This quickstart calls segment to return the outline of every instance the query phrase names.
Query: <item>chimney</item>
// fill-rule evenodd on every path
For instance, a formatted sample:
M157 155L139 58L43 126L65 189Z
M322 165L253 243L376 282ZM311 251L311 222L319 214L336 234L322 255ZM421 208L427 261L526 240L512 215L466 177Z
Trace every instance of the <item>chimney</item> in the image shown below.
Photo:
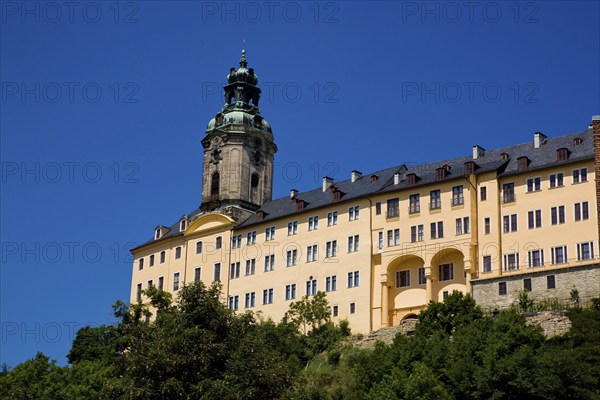
M362 177L362 173L358 171L354 170L351 173L351 182L353 183L357 180Z
M534 148L538 148L543 144L545 144L547 137L547 136L540 132L535 132L534 135Z
M400 182L400 173L395 173L394 176L394 185L398 185Z
M592 124L594 147L594 158L595 172L596 187L596 191L597 211L600 216L600 115L592 116ZM598 224L598 233L600 238L600 221Z
M323 182L322 191L325 192L333 183L333 178L326 176L323 177Z
M473 147L473 159L475 160L485 155L485 149L477 145L476 145L474 146Z
M291 189L290 192L290 198L293 199L298 195L298 190L296 189Z

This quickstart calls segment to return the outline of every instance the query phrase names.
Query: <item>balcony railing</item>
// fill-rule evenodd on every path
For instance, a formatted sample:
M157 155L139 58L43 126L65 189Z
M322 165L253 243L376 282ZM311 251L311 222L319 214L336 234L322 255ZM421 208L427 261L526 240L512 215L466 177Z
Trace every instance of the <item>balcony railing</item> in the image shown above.
M429 204L429 208L430 210L441 209L441 199L436 199L438 200L432 200Z
M393 208L386 211L386 219L393 218L399 217L399 209L397 208Z
M420 211L420 204L411 204L408 208L409 214L413 214L421 212Z

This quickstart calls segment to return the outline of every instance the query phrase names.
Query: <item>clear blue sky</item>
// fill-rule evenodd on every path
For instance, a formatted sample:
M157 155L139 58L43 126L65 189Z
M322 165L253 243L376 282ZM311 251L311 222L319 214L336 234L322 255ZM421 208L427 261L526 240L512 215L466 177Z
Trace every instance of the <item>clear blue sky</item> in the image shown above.
M1 10L1 218L1 361L13 366L42 351L63 365L76 328L113 322L111 303L129 298L131 265L128 249L150 237L156 224L169 224L198 206L201 197L202 139L207 123L222 106L221 88L230 66L237 66L244 37L250 66L256 69L263 91L261 113L272 125L277 145L274 197L286 196L291 188L305 190L318 186L323 174L346 180L354 168L365 173L403 163L420 163L470 154L473 144L491 148L533 140L535 130L554 136L582 131L600 111L600 9L597 1L473 2L192 2L141 1L125 2L41 2L1 1Z

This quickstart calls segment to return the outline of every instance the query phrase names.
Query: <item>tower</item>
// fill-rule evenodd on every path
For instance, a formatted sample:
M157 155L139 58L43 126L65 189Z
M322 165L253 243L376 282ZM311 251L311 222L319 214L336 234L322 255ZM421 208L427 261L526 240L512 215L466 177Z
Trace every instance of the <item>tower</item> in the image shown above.
M231 206L254 212L264 203L272 199L272 189L274 154L277 150L270 125L261 115L258 107L261 91L258 85L258 78L253 69L248 67L244 49L242 53L238 69L231 68L227 78L227 84L224 88L225 103L219 113L209 122L203 141L204 157L202 199L201 210L208 211L226 208Z

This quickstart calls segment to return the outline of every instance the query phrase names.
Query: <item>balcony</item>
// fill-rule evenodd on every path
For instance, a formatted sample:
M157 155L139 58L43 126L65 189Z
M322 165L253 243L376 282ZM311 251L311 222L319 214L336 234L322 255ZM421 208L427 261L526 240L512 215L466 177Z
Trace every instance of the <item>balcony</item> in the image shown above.
M441 199L435 199L437 200L432 200L429 204L429 209L432 210L441 209Z
M399 217L399 209L397 208L391 208L393 209L388 209L386 212L386 219L395 218Z
M464 197L462 196L456 196L452 198L451 203L452 206L457 206L464 205Z
M514 193L505 193L503 196L503 204L512 203L516 201L516 197Z

